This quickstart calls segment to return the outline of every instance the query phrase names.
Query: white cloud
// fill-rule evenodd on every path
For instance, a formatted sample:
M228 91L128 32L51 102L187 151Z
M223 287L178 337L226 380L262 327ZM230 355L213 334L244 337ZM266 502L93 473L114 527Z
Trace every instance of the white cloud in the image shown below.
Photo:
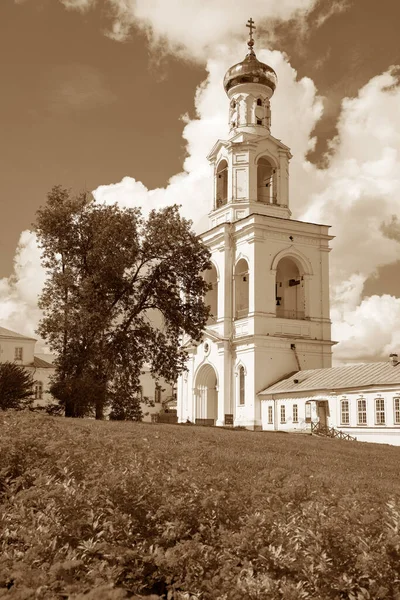
M27 230L21 233L16 254L14 260L14 275L9 279L0 279L0 324L23 334L35 337L35 330L41 314L37 306L37 299L42 289L45 277L44 272L40 264L40 252L37 246L35 235Z
M79 10L83 12L88 10L92 8L97 4L97 0L60 0L60 2L64 5L66 9L71 10Z
M113 8L114 20L110 36L118 40L124 39L134 25L145 31L150 42L166 52L203 60L212 56L216 45L226 43L232 39L232 32L238 32L237 36L244 37L246 31L244 26L250 15L255 20L260 32L269 28L274 20L285 20L295 17L300 20L317 4L317 0L257 0L245 3L236 2L233 11L231 0L170 0L108 0L109 5ZM238 31L239 23L243 23L242 30Z

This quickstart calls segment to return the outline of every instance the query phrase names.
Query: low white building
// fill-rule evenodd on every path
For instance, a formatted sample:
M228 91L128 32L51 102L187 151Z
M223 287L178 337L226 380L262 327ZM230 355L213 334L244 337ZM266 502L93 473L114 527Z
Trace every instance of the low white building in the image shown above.
M0 326L0 362L13 362L24 367L28 371L32 374L34 381L34 398L33 407L44 406L51 401L52 397L49 392L50 378L53 374L55 370L52 361L52 355L36 355L35 352L36 339L23 335Z
M50 383L50 378L55 372L55 368L52 363L53 355L35 354L36 339L24 335L0 326L0 362L13 362L23 367L32 374L34 381L34 394L33 407L44 407L54 400L49 391ZM173 386L163 380L155 381L148 366L144 366L140 379L141 388L140 393L144 400L141 405L145 421L151 421L152 415L160 412L164 407L171 406L175 399Z
M311 425L316 423L337 429L354 437L359 441L373 442L400 445L400 364L397 359L397 355L391 355L390 360L386 362L366 363L349 366L298 371L270 386L259 393L262 409L262 430L277 430L291 432L311 430Z

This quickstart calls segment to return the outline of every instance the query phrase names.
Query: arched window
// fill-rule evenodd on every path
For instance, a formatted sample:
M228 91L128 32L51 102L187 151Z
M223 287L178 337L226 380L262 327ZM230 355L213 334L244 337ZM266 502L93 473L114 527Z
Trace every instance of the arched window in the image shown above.
M276 170L266 157L261 157L257 163L257 201L269 204L277 204L276 183Z
M243 406L244 404L245 406L245 370L243 366L240 366L239 371L239 405Z
M228 195L228 165L226 160L221 160L217 168L216 179L216 208L217 208L227 203Z
M257 106L262 106L262 99L258 98L257 101Z
M43 383L40 381L36 381L34 388L34 395L35 399L42 399L43 397Z
M249 309L249 270L247 261L244 259L240 259L237 264L235 270L235 318L239 319L247 316Z
M301 274L298 266L294 260L289 257L284 257L278 262L276 273L276 316L281 318L292 319L305 319L305 305L304 280Z
M216 322L218 315L218 281L217 270L213 264L211 268L203 273L203 276L206 282L210 285L210 289L206 292L205 299L205 304L210 307L210 316L208 322L210 324Z
M340 417L341 425L348 425L350 422L349 405L349 401L346 399L342 399L340 403Z

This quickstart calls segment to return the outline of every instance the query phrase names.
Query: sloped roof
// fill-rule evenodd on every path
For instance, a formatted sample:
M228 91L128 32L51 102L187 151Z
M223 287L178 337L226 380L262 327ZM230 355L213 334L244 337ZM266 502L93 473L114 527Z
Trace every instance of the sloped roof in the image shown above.
M0 337L7 338L16 338L34 341L36 341L36 339L13 331L5 328L4 327L0 327Z
M33 366L36 368L55 368L54 365L47 361L42 359L37 356L34 356Z
M395 367L389 362L381 362L365 363L349 366L306 370L296 372L265 389L258 394L260 395L279 394L284 393L318 391L316 390L338 390L356 388L360 388L383 385L400 385L400 362ZM299 383L293 383L296 378Z

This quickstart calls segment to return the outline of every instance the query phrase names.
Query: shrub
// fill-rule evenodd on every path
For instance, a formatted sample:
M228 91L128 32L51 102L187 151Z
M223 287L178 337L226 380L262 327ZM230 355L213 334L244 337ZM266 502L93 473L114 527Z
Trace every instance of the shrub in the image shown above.
M193 427L60 419L44 415L9 412L3 416L0 431L0 598L49 600L53 598L115 600L130 598L165 598L170 600L309 599L355 600L400 599L400 493L399 462L400 449L369 444L350 444L343 441Z

